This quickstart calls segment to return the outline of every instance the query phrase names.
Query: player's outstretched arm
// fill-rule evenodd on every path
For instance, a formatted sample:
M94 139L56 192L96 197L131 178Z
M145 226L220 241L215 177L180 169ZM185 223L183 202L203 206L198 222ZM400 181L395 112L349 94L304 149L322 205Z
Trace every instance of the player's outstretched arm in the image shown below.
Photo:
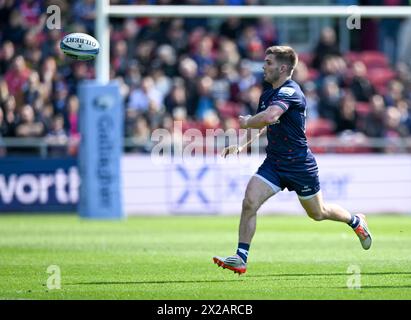
M276 122L280 117L286 110L285 110L279 106L275 105L271 105L265 110L259 113L254 116L247 115L247 116L239 116L240 128L255 128L260 129Z

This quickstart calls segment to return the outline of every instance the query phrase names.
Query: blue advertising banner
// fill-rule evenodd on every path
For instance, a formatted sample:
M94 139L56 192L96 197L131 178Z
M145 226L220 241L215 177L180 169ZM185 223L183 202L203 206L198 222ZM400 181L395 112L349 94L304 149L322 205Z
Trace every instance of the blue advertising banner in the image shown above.
M21 158L2 158L0 161L0 213L13 212L37 212L54 211L59 212L68 211L72 212L76 211L79 198L79 193L80 179L77 164L77 160L73 158L57 159Z
M80 192L79 212L81 217L90 218L97 218L114 219L123 217L123 212L121 190L120 166L123 143L123 105L118 84L114 82L106 85L93 81L85 81L79 86L80 112L80 129L82 138L79 155L79 168L82 181Z

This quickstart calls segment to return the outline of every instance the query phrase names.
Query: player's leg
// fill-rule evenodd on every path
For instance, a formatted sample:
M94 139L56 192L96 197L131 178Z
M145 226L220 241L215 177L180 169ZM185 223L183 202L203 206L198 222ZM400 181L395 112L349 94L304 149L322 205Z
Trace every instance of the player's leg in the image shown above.
M371 247L372 239L371 233L369 232L366 220L364 215L358 214L353 216L344 208L337 204L329 204L324 202L321 191L318 191L315 195L304 197L299 196L299 200L306 212L308 216L316 221L329 220L344 222L351 226L359 238L362 246L366 250Z
M306 212L309 217L316 221L328 220L339 221L347 223L351 222L351 215L348 211L337 204L332 204L324 203L322 194L321 190L314 195L303 197L299 196L299 200Z
M264 202L280 190L280 188L274 185L261 176L255 174L250 180L247 186L244 198L242 204L242 209L239 230L239 243L245 243L250 244L253 237L255 233L256 227L256 215L257 211L261 206Z
M239 242L237 251L235 255L227 257L221 257L215 256L213 259L214 263L240 274L245 272L249 248L256 229L256 215L258 210L264 202L280 190L280 187L274 184L261 175L255 175L250 180L247 186L244 199L243 199L241 216L239 228Z

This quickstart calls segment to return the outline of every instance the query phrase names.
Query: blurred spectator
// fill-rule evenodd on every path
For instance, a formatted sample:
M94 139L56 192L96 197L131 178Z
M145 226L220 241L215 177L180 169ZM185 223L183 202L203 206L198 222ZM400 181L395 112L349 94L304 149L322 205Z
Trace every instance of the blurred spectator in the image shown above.
M384 151L387 153L395 152L404 151L404 147L395 139L407 136L407 131L405 127L401 123L401 113L396 107L390 107L385 110L385 124L384 137L387 138L388 144Z
M150 101L147 112L144 113L147 118L149 122L150 127L154 130L160 127L161 123L162 123L162 119L164 115L164 109L162 104L160 104L154 100L150 100Z
M356 61L353 65L352 70L353 68L353 77L350 86L356 100L364 102L368 102L372 95L376 93L375 89L369 80L367 76L367 69L364 63L360 61Z
M318 110L320 117L330 120L336 123L340 107L340 100L342 96L342 91L337 83L334 79L330 78L325 81L322 90L320 94L320 100L318 106Z
M230 80L222 73L221 68L216 68L216 67L212 70L216 72L214 73L208 74L210 77L214 79L213 83L212 92L212 96L215 100L220 99L226 101L230 100L231 86Z
M248 57L250 61L250 64L252 72L256 75L260 75L259 79L261 80L262 70L265 53L265 48L262 43L260 39L253 39L249 44L247 51L246 57Z
M144 40L139 42L135 48L135 50L133 56L138 62L139 63L140 71L143 74L147 74L151 65L152 59L154 55L155 49L155 45L156 45L154 41L146 41Z
M144 112L148 110L149 104L151 100L152 100L161 105L162 103L162 96L161 92L156 89L154 81L152 77L147 76L142 79L141 88L136 88L131 91L128 106L129 109L134 109L139 112Z
M388 106L395 106L397 102L398 102L404 98L404 87L402 83L397 80L393 80L389 82L388 87L388 91L384 96L385 104Z
M244 107L244 108L241 113L242 115L251 114L255 114L258 108L260 95L262 94L262 89L259 85L254 85L247 90L243 92L241 92L241 102L243 103Z
M166 44L162 44L164 45L159 46L156 52L157 54L156 66L157 70L159 68L164 71L164 73L166 76L171 78L177 75L177 60L176 51L174 47L170 45Z
M9 95L6 99L3 105L3 117L7 127L7 132L6 130L5 136L14 137L16 134L16 127L19 120L18 112L15 97L11 95Z
M73 9L73 13L75 21L81 24L86 28L87 32L93 34L94 32L94 27L96 15L95 14L95 0L76 0Z
M356 110L356 102L353 96L349 94L347 94L341 99L341 103L339 111L336 121L337 125L335 129L336 133L342 133L346 131L357 132L357 126L358 116Z
M53 84L57 77L57 65L56 60L52 57L47 57L43 62L41 66L40 72L41 80L45 93L47 96L51 96L53 92Z
M8 25L9 21L8 20L15 5L15 0L1 0L0 3L0 30L5 30L5 29Z
M7 83L4 79L0 77L0 106L1 108L9 96L10 95L9 92Z
M146 117L142 116L137 117L133 130L132 139L132 141L141 147L134 148L134 151L143 152L148 152L151 142L151 131L150 127L149 122Z
M3 30L2 34L3 36L3 40L6 41L8 40L16 45L19 45L23 43L24 36L25 32L25 29L23 25L22 17L20 13L17 9L13 9L9 16L9 22Z
M41 25L42 15L45 11L42 7L42 1L34 0L27 0L20 3L19 10L20 14L21 13L22 18L22 22L25 27L30 28L39 27L37 26Z
M242 60L240 64L238 81L237 83L239 91L243 91L247 90L254 85L257 84L257 80L256 76L252 73L252 67L249 60Z
M166 32L167 39L166 40L167 44L171 45L175 51L177 55L187 54L188 38L188 36L186 30L184 30L184 23L183 19L181 19L177 18L172 20Z
M174 110L179 107L185 109L187 109L187 98L185 88L182 79L174 79L174 83L172 88L168 95L166 96L165 101L165 106L166 112L170 115L172 115Z
M79 132L79 118L78 120L79 114L78 115L79 109L79 101L77 97L78 96L72 95L68 97L67 105L66 122L65 130L70 134L68 135L72 138L79 138L80 133Z
M297 65L293 73L293 80L297 82L300 86L303 86L309 79L309 72L307 66L304 62L300 60Z
M401 62L396 65L397 79L403 84L404 88L411 88L411 69L410 67L411 65L407 65L406 63ZM408 96L409 97L410 97L409 93Z
M240 54L244 57L249 57L248 55L248 51L253 41L259 41L257 30L255 26L251 25L246 25L243 29L240 35L237 40L238 45L240 52Z
M257 32L259 37L263 42L263 47L267 47L278 44L277 38L277 34L275 26L273 22L274 18L270 17L262 17L258 19L257 26Z
M46 141L49 146L48 151L51 156L62 156L66 155L67 151L67 147L68 137L66 132L64 129L64 119L62 115L57 115L53 118L52 125L50 130L45 137Z
M152 42L157 45L166 42L166 31L165 33L166 27L164 23L163 24L163 19L159 18L149 18L146 22L142 27L141 30L138 35L138 40L141 41L148 41Z
M40 113L39 111L38 118L42 120L41 121L43 124L45 128L45 131L48 132L52 127L52 122L54 114L54 109L52 104L50 103L48 103L42 106Z
M192 57L197 64L198 68L198 71L200 75L204 75L207 67L214 64L215 56L215 54L213 46L213 40L211 36L204 36L202 38L194 49L194 53L193 53Z
M385 108L386 109L383 97L379 95L375 95L371 97L370 104L370 110L369 114L365 118L365 120L363 125L362 130L367 136L372 137L383 137L384 133L385 112Z
M306 100L306 111L307 121L315 120L319 118L319 97L317 93L317 89L315 83L311 81L309 82L305 82L303 86L303 90L305 94Z
M34 105L37 99L41 97L41 90L40 85L41 87L40 78L38 72L34 71L30 74L28 81L24 84L23 89L24 103L27 104Z
M317 84L319 88L323 87L326 80L331 80L336 82L338 86L343 87L345 86L345 80L347 69L346 63L342 58L338 56L334 56L330 55L331 56L325 56L322 61L320 72L318 79L316 79Z
M127 57L128 59L132 58L133 54L133 50L135 47L137 43L137 38L140 31L140 27L135 19L129 18L123 20L123 24L122 29L120 32L121 37L127 44Z
M125 76L128 65L128 45L126 41L124 40L120 40L113 44L114 45L112 57L111 66L114 70L117 76L118 75Z
M230 40L222 39L219 46L217 56L217 62L220 66L225 64L229 64L230 66L235 67L240 63L241 57L236 44L232 41Z
M3 137L7 137L8 135L8 127L6 122L4 118L4 115L3 110L4 109L0 108L0 138Z
M215 109L209 109L203 113L202 120L202 129L204 130L211 129L215 129L220 128L220 119Z
M126 71L126 74L124 78L124 82L130 87L134 88L138 87L141 81L141 74L139 64L136 60L132 60L128 62L128 67Z
M215 101L212 96L213 79L207 76L205 76L199 79L198 86L198 101L196 113L196 118L200 120L200 121L204 120L205 116L209 111L213 111L215 108Z
M241 19L237 17L228 17L228 18L224 20L222 24L220 25L219 34L230 39L235 40L237 39L242 31L243 27Z
M31 71L26 65L24 57L19 54L13 61L13 65L6 73L4 77L7 83L10 94L16 96L20 96L24 85L28 79L30 75Z
M0 74L4 75L9 68L12 63L13 59L15 55L15 48L14 44L10 41L5 41L2 46L1 48L0 55Z
M405 129L408 136L409 135L411 134L411 106L409 101L405 100L402 100L397 103L397 107L401 115L401 127L402 125Z
M67 99L69 95L69 92L67 87L62 81L56 83L56 87L54 91L55 93L53 101L54 113L57 114L63 114L66 110Z
M4 120L4 116L2 108L0 108L0 156L2 156L6 155L6 149L4 146L2 138L7 136L8 132L7 124Z
M198 98L196 81L198 72L198 67L195 61L190 58L186 57L180 60L179 68L179 72L184 82L184 86L186 90L187 104L186 103L187 108L186 112L189 117L195 117L197 109L197 102Z
M44 136L45 130L44 125L40 121L36 120L33 108L29 105L24 105L21 110L20 113L21 118L16 127L16 137L39 137Z
M154 86L159 93L161 98L161 105L164 98L167 94L168 94L171 89L172 85L172 80L168 77L165 74L163 69L161 68L154 68L151 73L154 82Z
M319 69L322 66L324 58L328 56L342 56L338 45L335 30L329 27L325 27L321 32L319 41L314 50L314 57L312 63L312 67Z
M52 29L47 32L46 37L42 45L42 55L45 56L53 56L58 52L62 52L61 51L60 49L56 51L55 49L55 45L57 44L59 48L60 41L63 36L61 30L57 29Z

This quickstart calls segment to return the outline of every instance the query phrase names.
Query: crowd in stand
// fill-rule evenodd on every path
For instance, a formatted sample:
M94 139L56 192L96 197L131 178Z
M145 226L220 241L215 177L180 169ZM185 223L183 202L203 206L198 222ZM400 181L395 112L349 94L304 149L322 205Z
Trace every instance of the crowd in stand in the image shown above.
M225 19L137 18L133 19L111 19L111 78L120 82L125 110L125 136L141 146L134 150L149 151L151 132L158 127L172 130L174 120L182 120L184 129L197 128L202 131L212 128L238 128L237 115L255 113L262 90L262 67L265 48L279 43L275 22L272 18L241 19L232 17ZM60 39L69 32L83 32L94 34L95 9L93 0L80 0L74 1L0 0L0 137L44 137L52 144L71 142L66 153L74 155L80 135L78 126L79 104L76 89L80 81L95 77L94 63L76 62L65 56L59 48ZM300 61L293 77L302 87L307 99L307 134L311 136L343 136L387 138L411 136L411 77L410 66L403 62L393 63L381 52L340 52L335 32L332 28L325 28L317 45L309 52L300 52ZM48 29L46 25L47 16L45 8L51 3L60 6L62 14L61 29ZM260 4L260 1L186 1L187 4ZM117 1L112 4L136 3L141 4L173 4L172 1Z

